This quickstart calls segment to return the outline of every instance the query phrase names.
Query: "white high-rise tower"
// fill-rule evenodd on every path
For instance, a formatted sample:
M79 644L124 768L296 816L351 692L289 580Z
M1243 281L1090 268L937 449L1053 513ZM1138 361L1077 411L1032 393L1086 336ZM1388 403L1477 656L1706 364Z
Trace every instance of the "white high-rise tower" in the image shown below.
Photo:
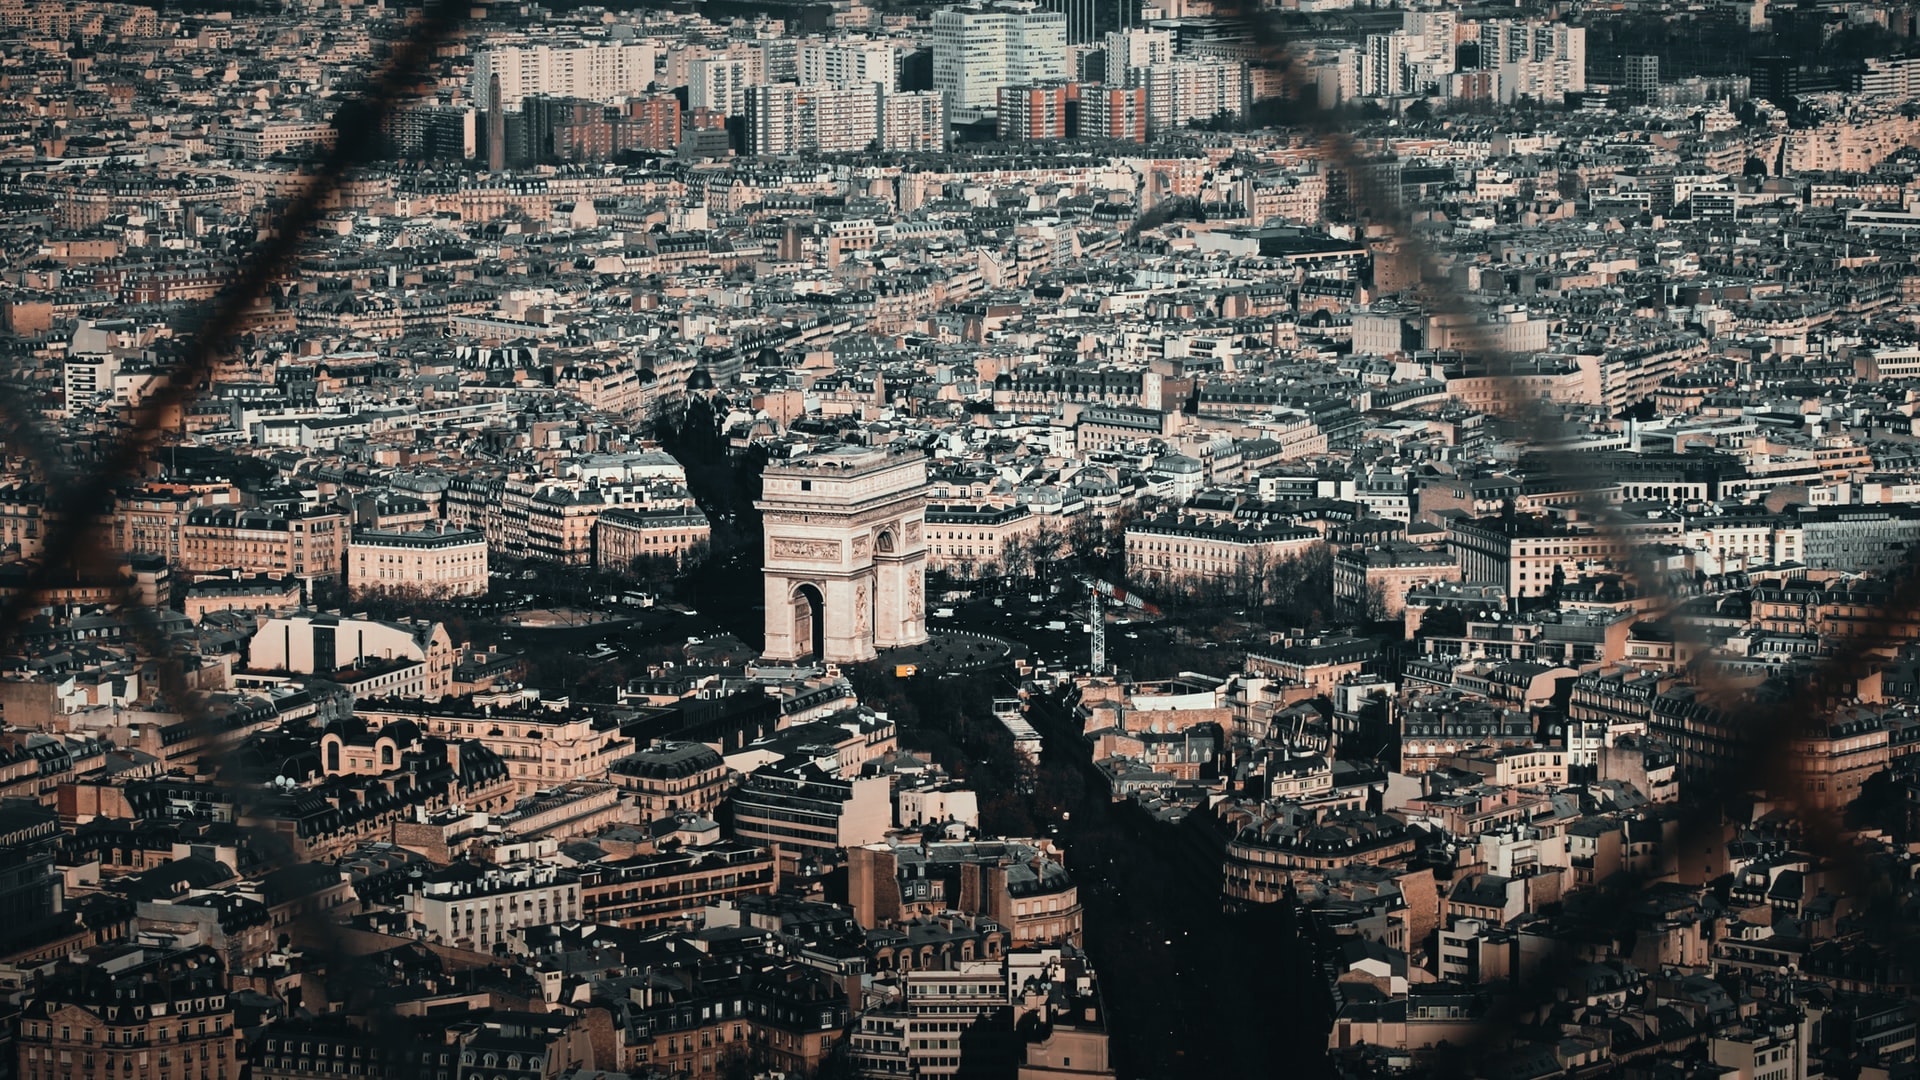
M945 98L949 119L967 122L995 112L999 90L1004 86L1033 84L1069 77L1065 14L1041 10L1037 4L1020 0L996 0L990 3L961 5L936 12L933 17L933 85Z

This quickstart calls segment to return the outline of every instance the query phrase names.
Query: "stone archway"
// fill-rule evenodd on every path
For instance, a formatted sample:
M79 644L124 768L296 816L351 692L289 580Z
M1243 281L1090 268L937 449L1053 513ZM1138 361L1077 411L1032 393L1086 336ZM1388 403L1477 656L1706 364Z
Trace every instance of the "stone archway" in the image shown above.
M768 465L762 476L762 497L756 503L764 518L765 639L762 656L770 661L787 662L810 656L817 662L840 663L870 661L879 650L925 642L924 572L928 554L922 529L926 507L926 464L922 455L867 448L852 448L817 453Z
M809 655L817 659L824 656L825 648L824 638L826 625L825 600L822 590L810 583L801 583L794 588L792 596L792 641Z

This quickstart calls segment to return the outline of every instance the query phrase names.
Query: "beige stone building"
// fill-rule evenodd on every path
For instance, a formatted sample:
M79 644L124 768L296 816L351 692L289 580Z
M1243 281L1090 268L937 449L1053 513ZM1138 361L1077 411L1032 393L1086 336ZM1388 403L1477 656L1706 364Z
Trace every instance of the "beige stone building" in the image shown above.
M481 868L470 864L457 864L439 871L415 888L407 903L411 923L430 942L486 952L516 929L579 921L582 913L579 875L570 869L541 865Z
M485 595L489 587L487 545L480 531L428 525L417 529L366 529L353 531L347 547L347 585L354 594L387 593L433 598Z
M107 971L100 965L59 965L40 978L44 990L31 998L18 1019L18 1075L26 1080L89 1080L98 1076L139 1080L235 1080L240 1075L242 1035L227 996L226 969L218 952L206 946L182 950L132 949ZM146 1007L133 1009L126 1003L138 1001Z
M1462 582L1501 585L1510 596L1531 597L1543 596L1553 587L1556 572L1566 581L1585 573L1610 570L1620 565L1633 548L1630 540L1583 525L1565 525L1542 518L1516 517L1509 519L1458 520L1451 525L1447 540L1448 548L1460 564Z
M1319 533L1310 529L1274 524L1245 524L1166 515L1129 524L1124 535L1128 579L1152 586L1190 588L1209 583L1232 584L1253 575L1266 573L1289 559L1299 557L1323 540Z
M1800 784L1799 798L1802 805L1829 811L1843 809L1859 797L1865 780L1886 769L1891 757L1891 738L1883 717L1872 711L1853 706L1829 718L1808 721L1791 741L1793 771Z
M603 714L590 714L581 709L550 710L512 694L493 694L428 706L393 703L356 709L356 714L376 726L403 719L416 721L423 734L448 739L474 739L504 760L513 781L517 799L569 781L605 779L612 764L633 751L633 741L621 735L617 724Z
M203 621L210 612L241 611L271 613L291 612L300 607L302 590L297 578L256 576L252 577L209 577L184 586L182 604L185 615L196 624Z
M1039 532L1042 519L1025 506L968 505L955 503L930 505L925 516L929 569L945 571L961 579L998 576L1020 559L1014 548L1028 543Z
M184 562L182 544L189 515L196 508L237 503L239 494L228 484L204 485L153 482L122 494L115 505L115 533L120 546L126 551L160 556L177 565Z
M720 753L707 744L694 742L659 742L612 763L609 779L632 796L643 814L649 820L677 813L712 814L729 788L729 771Z
M431 622L400 623L348 618L336 615L304 613L265 620L249 643L249 665L257 671L324 675L353 685L361 697L438 699L451 691L456 652L443 625Z
M248 573L279 577L292 576L310 580L338 578L342 572L348 528L345 515L333 510L290 515L259 508L214 507L190 511L181 530L180 567L190 573L238 569Z
M1335 558L1333 566L1334 595L1335 599L1364 609L1376 596L1380 605L1379 615L1390 620L1404 614L1408 591L1423 585L1461 580L1460 566L1451 555L1400 542L1342 550Z
M703 512L693 506L668 506L664 507L620 507L601 513L594 527L594 562L599 569L620 572L630 569L637 559L650 558L671 560L676 567L684 567L711 543L711 527Z
M1009 932L1009 944L1015 947L1060 942L1080 943L1084 923L1076 885L1066 868L1061 853L1046 840L961 841L903 844L885 841L848 849L850 906L863 927L882 927L953 911L989 918Z
M556 479L510 479L503 488L500 514L488 516L489 525L498 520L501 536L488 538L508 555L570 565L588 565L592 560L594 522L609 507L598 487Z

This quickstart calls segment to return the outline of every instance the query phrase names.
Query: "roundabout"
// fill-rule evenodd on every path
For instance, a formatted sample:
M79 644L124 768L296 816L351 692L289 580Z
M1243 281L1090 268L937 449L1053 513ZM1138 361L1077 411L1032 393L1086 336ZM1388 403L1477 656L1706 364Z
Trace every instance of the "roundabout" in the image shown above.
M975 632L934 629L924 644L884 650L878 655L878 663L897 668L911 666L921 676L976 671L1008 663L1027 654L1024 646L993 635Z

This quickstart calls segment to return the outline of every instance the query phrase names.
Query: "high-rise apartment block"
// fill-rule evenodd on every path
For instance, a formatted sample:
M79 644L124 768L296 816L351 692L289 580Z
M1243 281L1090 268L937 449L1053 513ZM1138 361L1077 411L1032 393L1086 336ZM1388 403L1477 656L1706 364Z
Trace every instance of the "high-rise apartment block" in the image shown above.
M1658 55L1635 54L1624 57L1622 89L1644 100L1658 91L1660 84L1660 59Z
M991 3L962 5L935 12L932 22L932 76L934 88L944 94L950 119L966 123L991 113L996 107L1000 88L1067 79L1066 15L1042 10L1032 3L1018 0L997 0Z
M1118 83L1131 70L1171 62L1174 55L1175 44L1172 32L1167 30L1137 28L1109 33L1103 38L1109 82Z
M844 153L868 149L876 140L879 129L879 91L873 86L840 89L835 87L782 85L748 87L746 94L748 152L757 155L788 155L804 153Z
M876 84L889 92L898 87L898 52L892 44L876 41L810 40L797 43L795 54L796 81L801 85L847 88Z
M677 146L681 132L681 111L678 99L672 94L654 93L632 98L615 106L580 99L526 98L519 116L520 145L507 147L510 162L521 164L606 162L625 152L637 150L671 150Z
M1147 137L1147 90L1142 87L1088 86L1081 88L1077 136L1143 143Z
M1035 86L1005 86L999 91L996 120L998 137L1005 141L1038 141L1066 139L1069 135L1069 102L1077 98L1077 87L1066 82Z
M1476 23L1481 67L1498 72L1500 100L1507 104L1525 97L1554 104L1563 101L1567 94L1586 91L1586 28L1536 20L1497 19Z
M848 88L779 84L751 87L746 91L747 153L772 156L860 152L873 148L889 151L926 151L944 148L945 122L940 94L933 92L888 93L872 83Z
M1303 74L1303 83L1315 93L1321 108L1334 108L1363 95L1363 71L1365 67L1361 50L1345 40L1308 43L1295 49Z
M396 153L402 157L436 160L462 160L475 158L479 143L478 112L473 106L427 103L396 109L389 119L387 129Z
M474 101L488 101L489 78L499 76L501 100L508 110L517 111L526 96L538 95L606 101L646 91L655 78L657 53L651 42L527 42L489 46L475 54L471 85Z
M745 111L747 90L754 82L749 64L745 59L732 57L708 57L691 61L687 66L688 105L690 109L708 109L731 116L741 115Z
M1402 29L1383 34L1371 34L1366 37L1362 56L1361 82L1365 93L1377 96L1427 95L1441 92L1456 67L1457 16L1455 12L1405 12Z
M938 151L945 148L946 123L943 96L934 91L883 94L881 100L881 123L880 142L882 150L894 152Z
M1149 133L1159 133L1224 114L1244 115L1249 106L1250 87L1247 65L1243 62L1209 58L1196 58L1134 69L1129 75L1129 84L1146 89Z

